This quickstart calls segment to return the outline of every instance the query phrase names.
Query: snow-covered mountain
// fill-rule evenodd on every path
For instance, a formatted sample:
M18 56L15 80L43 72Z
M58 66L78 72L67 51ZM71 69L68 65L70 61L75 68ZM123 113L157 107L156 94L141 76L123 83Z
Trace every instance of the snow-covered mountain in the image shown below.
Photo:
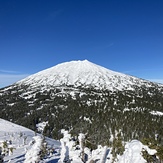
M160 148L162 148L163 140L162 124L163 122L163 85L155 83L124 74L112 71L85 60L83 61L73 61L59 64L51 68L41 71L22 80L6 88L0 89L0 114L1 118L5 119L42 133L57 140L61 138L60 130L63 129L70 130L72 135L76 135L81 132L87 135L88 142L87 143L90 148L95 149L99 144L108 145L113 145L113 140L118 141L116 145L119 145L119 139L124 142L135 139L142 140L146 142L151 140ZM118 152L121 153L123 148L118 146L114 148L115 156ZM41 131L37 129L40 124L44 125ZM153 142L147 142L151 144Z
M48 69L41 71L22 80L18 82L17 83L17 84L30 85L30 88L37 88L46 89L50 86L54 87L55 86L67 86L82 87L87 88L92 87L96 89L102 89L106 90L107 89L112 91L117 90L125 90L123 89L133 90L134 85L140 86L143 85L149 86L152 84L151 83L144 80L138 79L138 78L127 75L113 71L110 70L90 62L88 60L84 60L82 61L74 61L62 63Z

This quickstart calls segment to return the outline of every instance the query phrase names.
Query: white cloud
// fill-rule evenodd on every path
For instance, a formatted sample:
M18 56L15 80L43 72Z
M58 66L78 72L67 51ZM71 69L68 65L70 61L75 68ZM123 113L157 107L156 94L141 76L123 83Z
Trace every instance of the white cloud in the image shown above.
M0 72L3 73L12 73L13 74L14 73L15 74L20 72L10 70L6 70L0 69Z
M163 79L147 79L150 81L163 84Z
M12 84L30 75L28 74L0 74L0 88L11 85Z

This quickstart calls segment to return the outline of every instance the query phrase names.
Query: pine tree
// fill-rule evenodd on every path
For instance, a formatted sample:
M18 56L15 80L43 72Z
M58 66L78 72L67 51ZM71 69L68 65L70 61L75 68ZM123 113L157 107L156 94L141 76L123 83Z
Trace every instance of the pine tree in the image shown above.
M111 145L113 145L112 149L111 153L112 151L113 159L113 163L116 159L117 155L122 155L124 151L124 147L122 143L122 139L120 133L118 133L116 137L115 135L115 138L113 140L113 144Z
M34 138L34 143L31 149L27 151L26 156L25 154L25 159L24 163L39 163L40 161L41 160L45 157L46 153L46 144L44 138L43 138L39 136L32 137Z
M156 149L157 151L156 155L158 156L160 163L163 163L163 146L159 145Z

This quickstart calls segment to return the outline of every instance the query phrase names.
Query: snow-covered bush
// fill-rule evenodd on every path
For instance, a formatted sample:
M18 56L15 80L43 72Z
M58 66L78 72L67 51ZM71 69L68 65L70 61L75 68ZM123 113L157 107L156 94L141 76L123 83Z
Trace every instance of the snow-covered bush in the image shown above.
M14 149L15 149L11 143L10 141L0 141L1 154L5 156L7 155L11 155L12 154Z
M0 162L3 162L3 158L8 155L10 155L14 152L13 151L15 148L12 146L11 141L7 141L1 140L0 143Z

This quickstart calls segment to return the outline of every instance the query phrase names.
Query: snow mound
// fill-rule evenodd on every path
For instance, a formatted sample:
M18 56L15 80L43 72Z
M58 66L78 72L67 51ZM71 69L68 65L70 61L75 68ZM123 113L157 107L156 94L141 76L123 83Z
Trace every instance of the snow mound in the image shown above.
M157 151L153 149L153 150L148 148L148 146L143 145L140 141L136 140L132 140L132 141L126 144L125 146L125 150L124 154L120 157L118 163L146 163L147 161L143 158L142 153L141 153L143 149L147 151L149 155L154 155Z

